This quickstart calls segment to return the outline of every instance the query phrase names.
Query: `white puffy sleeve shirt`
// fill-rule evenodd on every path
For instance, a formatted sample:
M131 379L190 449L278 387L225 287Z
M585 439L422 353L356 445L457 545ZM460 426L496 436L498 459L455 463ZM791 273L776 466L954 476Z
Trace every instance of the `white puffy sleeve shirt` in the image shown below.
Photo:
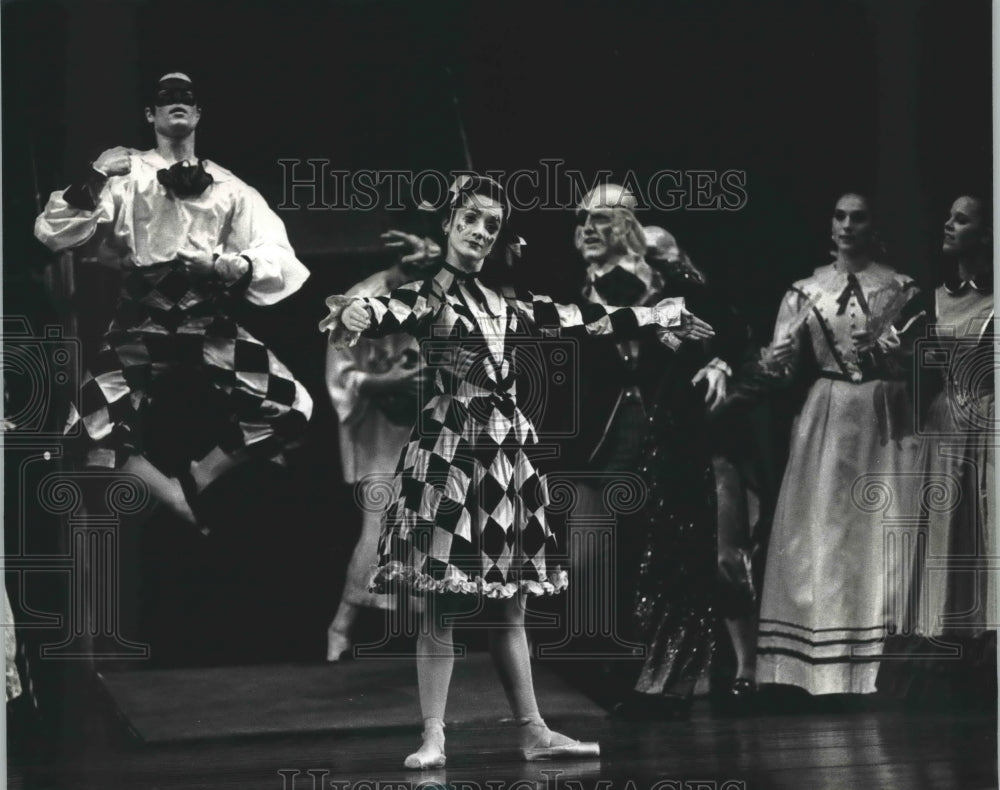
M35 225L35 236L54 252L81 246L92 238L100 226L110 226L111 244L122 252L128 262L138 267L175 260L179 251L197 251L210 255L231 253L245 256L252 261L253 275L244 297L255 305L272 305L298 290L310 274L294 254L282 222L258 192L226 169L206 159L205 168L215 181L199 196L177 200L157 179L157 171L170 165L155 151L132 153L130 174L109 177L92 212L70 206L63 197L63 190L53 192Z

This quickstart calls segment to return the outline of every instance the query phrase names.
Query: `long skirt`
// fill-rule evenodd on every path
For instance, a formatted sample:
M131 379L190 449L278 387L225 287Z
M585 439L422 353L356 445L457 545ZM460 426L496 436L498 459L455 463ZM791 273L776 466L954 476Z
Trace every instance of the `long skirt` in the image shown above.
M940 393L931 403L923 427L918 464L923 473L920 496L921 527L908 603L916 613L913 628L890 643L895 660L884 664L878 678L880 692L930 703L941 702L996 706L996 644L997 612L995 583L999 564L995 531L995 440L992 430L995 408L993 394L968 402L953 398L948 391Z
M931 404L921 447L920 467L926 475L921 505L926 516L926 552L921 552L922 565L915 592L918 612L917 631L921 636L936 637L949 633L972 638L996 627L995 574L997 549L994 531L995 509L995 439L992 433L994 401L992 396L975 404L985 420L968 421L945 392L937 396Z
M904 593L912 560L907 548L912 542L907 520L893 520L913 510L917 447L906 389L902 382L877 381L858 383L822 378L814 383L793 426L789 458L777 502L763 588L758 649L758 682L794 685L814 694L873 693L885 638L905 621Z

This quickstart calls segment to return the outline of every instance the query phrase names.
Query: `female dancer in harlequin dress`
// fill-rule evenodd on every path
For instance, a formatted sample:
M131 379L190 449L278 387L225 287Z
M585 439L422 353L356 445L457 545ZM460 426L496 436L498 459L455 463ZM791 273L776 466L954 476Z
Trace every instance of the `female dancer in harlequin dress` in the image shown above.
M888 628L898 624L887 586L902 577L905 560L886 551L886 517L893 515L865 500L876 490L885 503L906 504L917 454L907 382L921 304L913 280L872 259L876 248L870 202L858 194L844 194L836 204L831 233L837 248L836 260L794 284L782 300L769 357L780 380L796 372L810 377L811 386L793 425L789 456L775 511L762 596L758 645L758 682L794 685L812 694L872 693Z
M391 502L385 514L374 589L384 590L401 583L428 594L417 649L417 673L424 728L422 747L404 761L408 769L444 766L444 716L454 657L451 625L440 616L459 599L483 601L490 621L503 623L489 628L490 651L516 721L519 746L525 760L599 755L599 744L579 742L549 730L539 713L532 684L529 650L524 629L525 595L558 593L568 585L565 571L546 562L554 543L544 515L548 488L531 460L531 446L537 442L534 427L517 406L513 341L529 332L557 330L582 335L637 332L641 326L656 324L690 337L710 337L713 330L672 299L653 307L615 308L602 305L565 306L529 293L494 292L477 279L484 261L499 238L509 234L509 207L502 187L487 177L463 176L454 183L442 226L448 238L445 261L436 275L401 287L388 296L362 299L333 296L326 301L332 312L319 326L329 330L332 345L349 345L359 337L404 332L426 340L422 348L425 362L435 370L435 394L424 407L412 437L400 459Z

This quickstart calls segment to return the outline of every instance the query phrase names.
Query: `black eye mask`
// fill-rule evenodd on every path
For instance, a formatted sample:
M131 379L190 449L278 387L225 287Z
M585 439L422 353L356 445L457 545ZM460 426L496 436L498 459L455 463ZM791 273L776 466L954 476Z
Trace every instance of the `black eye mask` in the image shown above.
M156 106L161 107L176 104L195 106L196 102L192 84L184 80L170 79L159 83L155 99Z
M157 180L178 198L186 198L198 196L204 192L214 181L213 177L205 171L203 161L199 159L197 165L190 165L185 162L179 162L168 168L164 168L157 171Z

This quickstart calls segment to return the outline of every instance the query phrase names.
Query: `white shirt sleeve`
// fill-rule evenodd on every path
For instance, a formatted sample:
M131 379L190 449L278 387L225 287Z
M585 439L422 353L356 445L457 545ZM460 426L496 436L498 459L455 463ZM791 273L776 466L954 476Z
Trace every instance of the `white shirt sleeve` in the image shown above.
M224 242L223 251L244 255L251 260L253 269L252 278L245 295L247 300L256 305L269 305L277 302L297 291L309 276L309 271L296 257L289 242L283 222L270 208L257 190L243 184L234 206L230 232Z
M63 195L65 190L61 189L52 193L42 213L36 219L34 230L35 236L52 251L58 252L83 245L93 237L99 225L115 222L125 179L114 177L106 182L100 194L96 208L92 211L76 208L67 203Z

